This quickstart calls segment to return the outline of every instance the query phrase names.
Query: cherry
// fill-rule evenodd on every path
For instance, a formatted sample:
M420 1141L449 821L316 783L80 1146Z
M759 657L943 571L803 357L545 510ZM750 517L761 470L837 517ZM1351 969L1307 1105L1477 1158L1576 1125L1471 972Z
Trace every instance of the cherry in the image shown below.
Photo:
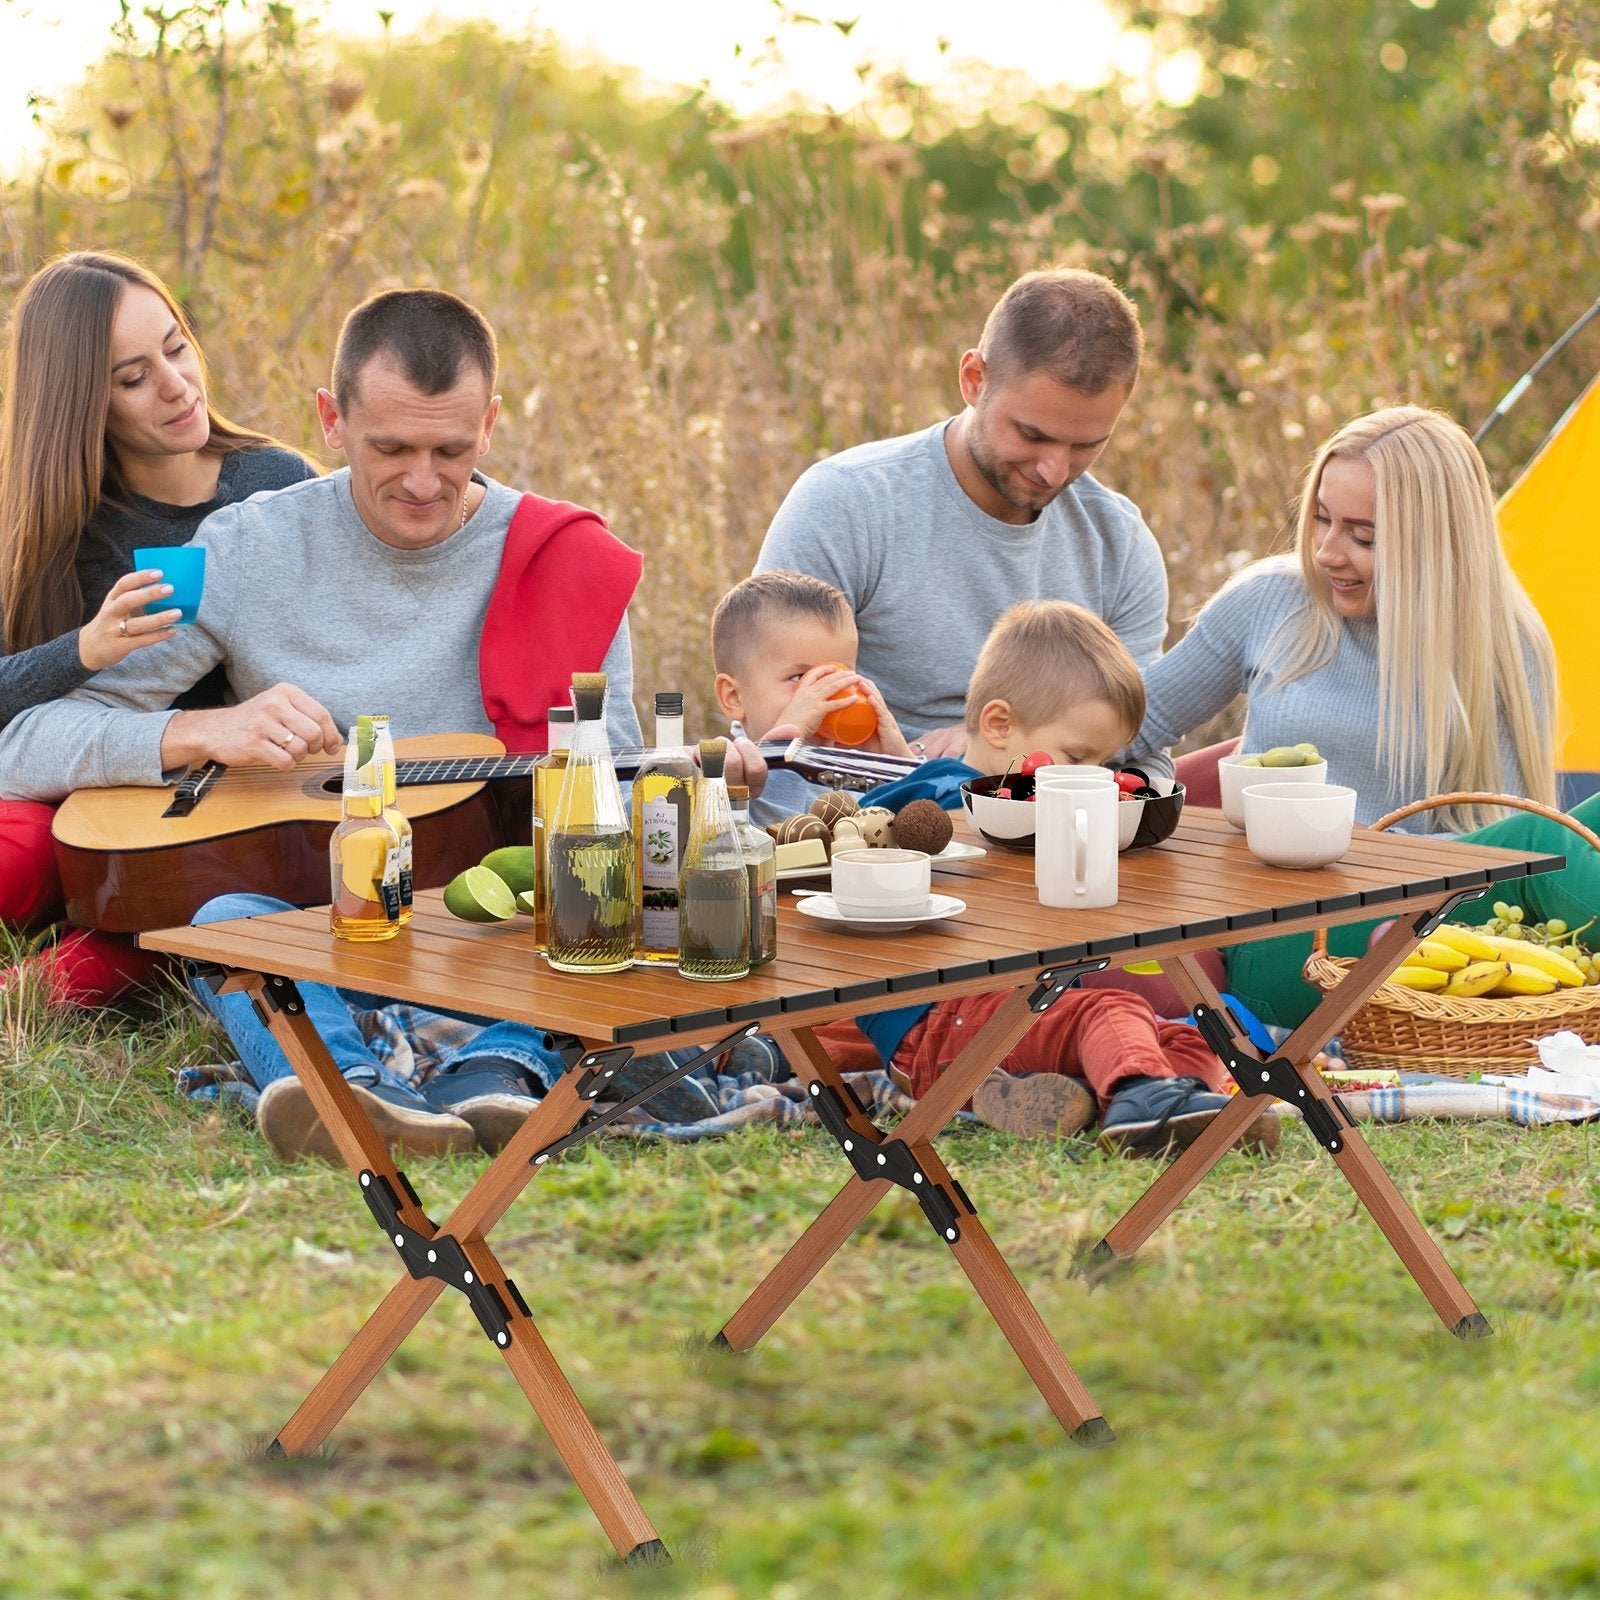
M1056 764L1052 755L1049 751L1039 750L1027 754L1022 760L1019 770L1022 775L1035 775L1040 768Z

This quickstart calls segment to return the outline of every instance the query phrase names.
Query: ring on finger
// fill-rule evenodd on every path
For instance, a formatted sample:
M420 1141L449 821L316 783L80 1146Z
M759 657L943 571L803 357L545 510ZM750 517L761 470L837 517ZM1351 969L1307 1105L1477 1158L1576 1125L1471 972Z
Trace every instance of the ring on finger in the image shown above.
M126 638L128 631L128 617L123 617L119 622L119 636Z
M296 736L293 731L289 731L277 742L286 750L291 746Z

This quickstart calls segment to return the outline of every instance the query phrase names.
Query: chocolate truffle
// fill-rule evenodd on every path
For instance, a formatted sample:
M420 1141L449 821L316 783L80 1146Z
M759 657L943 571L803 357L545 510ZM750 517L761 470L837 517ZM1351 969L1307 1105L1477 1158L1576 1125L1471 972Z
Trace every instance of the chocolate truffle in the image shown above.
M932 799L924 798L911 801L896 814L894 822L894 836L898 847L938 855L953 838L953 823L949 814Z
M809 814L800 814L783 819L776 827L774 836L778 843L794 843L806 839L818 839L826 844L829 838L829 829L820 819Z
M894 813L884 806L858 808L851 820L862 836L869 847L893 847L897 841L893 830Z
M859 805L853 795L841 790L830 790L819 796L810 803L809 813L823 821L830 829L839 821L856 813Z

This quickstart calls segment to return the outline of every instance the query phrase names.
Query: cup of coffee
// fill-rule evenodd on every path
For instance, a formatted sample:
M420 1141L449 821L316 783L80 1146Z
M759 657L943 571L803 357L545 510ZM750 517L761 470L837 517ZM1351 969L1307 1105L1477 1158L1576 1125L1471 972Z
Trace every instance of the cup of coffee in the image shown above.
M832 858L831 884L833 900L844 917L921 916L930 909L931 859L928 853L898 848L864 848L836 852Z
M1341 859L1350 847L1357 791L1346 786L1288 781L1248 785L1242 792L1245 831L1249 850L1262 862L1284 868L1319 868Z
M134 570L159 569L164 581L172 587L172 595L146 608L147 614L176 608L180 610L179 623L193 623L196 618L202 595L205 566L205 547L192 545L138 548L133 551Z
M1038 787L1035 803L1039 812L1035 846L1035 876L1040 904L1059 908L1088 909L1114 905L1118 896L1119 792L1112 778L1083 774L1073 778L1061 777Z

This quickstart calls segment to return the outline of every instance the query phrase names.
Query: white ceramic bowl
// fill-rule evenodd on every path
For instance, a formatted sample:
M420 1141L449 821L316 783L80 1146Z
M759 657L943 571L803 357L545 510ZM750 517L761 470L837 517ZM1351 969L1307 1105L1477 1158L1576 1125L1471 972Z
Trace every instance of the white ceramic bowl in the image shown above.
M1325 760L1301 767L1267 768L1258 765L1242 766L1240 756L1224 757L1218 765L1221 794L1221 806L1226 822L1243 832L1245 825L1242 797L1243 790L1248 786L1280 782L1326 784L1329 766Z
M1350 846L1357 791L1344 786L1290 782L1247 785L1242 794L1247 842L1252 854L1269 865L1297 869L1319 868L1343 858Z

